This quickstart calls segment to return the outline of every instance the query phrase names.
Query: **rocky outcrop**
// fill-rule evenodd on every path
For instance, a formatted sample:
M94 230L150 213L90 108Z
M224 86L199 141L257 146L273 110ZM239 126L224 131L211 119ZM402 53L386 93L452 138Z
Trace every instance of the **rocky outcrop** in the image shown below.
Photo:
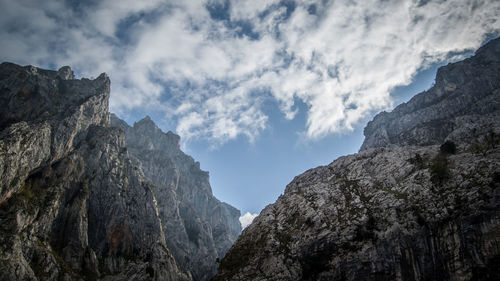
M423 145L442 144L447 138L456 142L483 134L492 129L499 129L498 119L495 119L500 103L498 98L500 85L500 40L496 39L479 49L474 57L442 67L438 70L434 87L412 98L409 102L399 105L390 113L382 112L368 123L364 131L365 139L360 150L365 150L370 148L415 145ZM458 127L463 130L457 131Z
M0 99L3 106L0 116L0 280L193 280L188 268L179 266L171 250L168 224L179 219L179 215L166 212L177 210L161 204L183 205L182 200L165 185L175 182L203 182L187 186L192 194L210 192L206 173L190 167L191 174L171 174L169 169L162 170L162 163L140 161L128 150L124 129L109 126L108 105L110 82L105 73L93 80L84 79L76 80L70 68L65 66L58 71L45 70L30 66L23 67L3 62L0 66ZM212 202L205 217L184 215L184 221L192 220L212 230L219 226L223 227L220 235L212 234L213 239L229 239L215 246L217 255L226 250L235 232L229 222L240 213L233 208L220 203L212 196L206 202ZM185 165L195 165L195 161L180 152L177 137L172 150L192 160ZM214 247L214 241L197 240L201 248ZM161 165L155 171L165 171L155 179L154 163ZM174 169L176 161L173 157L167 164ZM186 178L197 173L201 176L192 179ZM207 256L215 264L216 256ZM172 134L160 134L168 139ZM208 268L206 277L212 273ZM184 172L184 165L178 172ZM144 144L149 142L142 137ZM157 141L165 140L160 136Z
M0 202L2 202L18 189L30 171L37 167L49 164L65 156L84 135L87 128L91 125L105 125L109 122L108 109L109 91L110 83L106 74L101 74L96 80L75 80L69 67L64 67L57 71L43 70L32 66L24 67L9 63L2 63L0 67L0 101L3 106L0 115Z
M475 56L464 61L441 68L433 88L416 96L408 103L397 108L393 112L379 114L365 129L366 139L359 153L339 158L329 165L309 170L294 179L275 203L266 207L250 226L246 228L222 261L214 280L500 280L500 242L500 102L499 80L500 42L498 38L480 49Z
M215 274L217 266L216 260L222 258L241 232L241 226L239 222L240 211L231 206L221 202L214 197L211 190L208 172L200 170L200 164L191 157L183 153L179 147L179 137L170 131L166 133L162 132L149 117L145 117L131 127L112 114L111 119L112 125L122 128L125 132L126 142L130 155L136 164L153 183L155 187L155 192L158 203L160 216L164 222L163 226L167 242L174 256L182 268L191 273L194 280L208 280Z

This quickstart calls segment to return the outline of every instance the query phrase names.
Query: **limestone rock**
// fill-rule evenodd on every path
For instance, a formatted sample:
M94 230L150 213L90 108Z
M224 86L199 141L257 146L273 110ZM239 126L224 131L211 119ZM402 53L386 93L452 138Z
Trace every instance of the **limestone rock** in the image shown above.
M65 66L58 71L45 70L30 66L22 67L4 62L0 67L0 100L4 106L0 115L0 280L192 280L191 276L180 269L167 245L154 186L134 164L125 145L125 136L123 130L109 127L108 99L110 81L104 73L94 80L82 79L76 81L70 68Z
M449 139L458 143L479 134L486 134L485 130L499 129L500 125L495 118L498 113L500 101L498 98L500 85L500 61L498 53L500 52L500 39L495 39L478 50L474 57L442 67L438 70L434 87L412 98L409 102L399 105L390 113L382 112L369 122L364 131L365 140L360 150L378 147L387 147L413 145L425 145L440 144ZM450 133L460 127L467 128L468 135L456 136Z
M74 144L84 137L87 128L91 125L107 125L109 121L108 106L110 81L106 75L102 73L96 80L69 80L65 78L73 78L71 70L63 67L59 72L40 69L32 66L23 67L9 63L1 63L0 68L0 103L4 106L0 112L0 202L5 201L13 192L17 191L29 172L37 167L55 162L63 157L74 148Z
M241 232L241 227L239 220L240 212L232 206L221 202L214 197L211 190L208 172L200 170L200 164L180 150L179 144L180 138L170 131L166 133L162 132L148 116L136 123L131 127L112 114L110 123L125 130L126 142L130 155L136 164L154 184L160 213L163 223L166 240L174 256L182 268L191 273L194 280L208 280L215 274L217 265L216 260L222 258Z
M411 101L396 108L393 112L378 114L365 129L366 139L359 153L342 157L328 165L309 170L294 179L275 203L267 206L238 239L223 259L213 280L500 280L500 120L500 39L496 39L481 48L474 57L442 68L438 71L435 87L414 97Z

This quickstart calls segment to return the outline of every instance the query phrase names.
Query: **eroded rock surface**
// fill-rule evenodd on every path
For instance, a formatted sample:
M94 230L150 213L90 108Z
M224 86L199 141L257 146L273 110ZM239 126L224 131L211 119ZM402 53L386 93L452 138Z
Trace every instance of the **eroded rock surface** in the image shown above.
M11 63L1 63L0 68L0 102L3 108L0 112L0 202L4 201L12 192L17 190L30 171L40 166L49 164L65 156L84 135L89 125L106 125L109 121L108 107L110 80L104 73L94 80L75 80L69 67L64 67L57 71L44 70L31 66L22 67Z
M416 96L409 102L396 108L393 112L379 114L365 129L366 139L359 153L342 157L328 165L309 170L294 179L275 203L266 207L250 226L246 228L222 261L214 280L500 280L500 127L500 39L483 46L474 57L442 68L438 71L436 84L432 89Z
M217 265L216 260L222 258L241 232L241 226L239 222L240 211L229 205L221 202L214 197L211 190L208 172L200 170L200 164L191 157L182 152L179 147L180 137L171 132L163 133L148 116L136 123L132 128L112 114L111 119L112 125L122 128L125 132L127 146L130 154L136 164L154 184L160 215L164 222L163 226L167 242L176 259L183 268L190 272L195 280L208 280L216 273Z
M176 239L166 235L182 235L170 232L170 225L184 226L190 222L194 226L210 230L211 240L198 233L197 240L192 239L199 249L208 249L205 262L215 264L215 259L224 253L240 231L231 224L239 215L239 211L216 200L211 194L207 173L196 169L194 160L180 151L178 135L173 137L174 143L162 144L163 140L170 139L173 134L164 134L152 124L159 135L151 135L152 140L141 138L129 152L127 135L122 128L110 126L108 108L110 81L104 73L94 80L76 80L70 68L65 66L58 71L45 70L31 66L22 67L11 63L1 63L0 68L0 100L4 106L0 114L0 280L194 280L203 280L197 276L209 278L214 274L211 267L202 267L194 274L185 262L176 261L172 249L176 251L178 246L170 243ZM150 142L162 149L169 147L188 162L180 166L174 156L167 158L138 159L134 152ZM204 203L204 216L198 214L199 210L180 215L178 206L188 205L192 207ZM173 183L178 183L177 189L187 193L183 195L173 189ZM219 234L215 234L217 227L223 228ZM185 246L190 250L195 247Z
M478 135L483 135L493 129L498 130L500 125L496 118L498 109L500 105L499 93L500 83L500 40L496 39L479 49L473 57L440 68L437 73L434 86L430 89L413 97L409 102L399 105L390 113L382 112L366 125L364 132L365 138L361 150L379 147L389 147L413 145L426 145L441 144L447 139L459 142L468 138L474 138Z

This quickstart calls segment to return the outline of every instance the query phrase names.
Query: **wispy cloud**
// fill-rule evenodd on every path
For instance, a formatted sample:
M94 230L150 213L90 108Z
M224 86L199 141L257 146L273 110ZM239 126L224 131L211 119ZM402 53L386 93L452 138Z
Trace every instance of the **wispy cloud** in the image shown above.
M252 221L259 215L257 214L253 214L249 212L246 212L244 215L239 218L239 220L243 229L245 228L252 223Z
M499 33L500 2L491 0L409 1L394 0L384 1L262 1L100 1L88 4L71 1L0 0L0 58L5 60L48 67L70 65L82 75L91 76L107 71L112 80L111 110L117 112L140 108L163 111L177 126L176 130L184 139L205 138L218 145L242 135L254 140L269 124L262 105L275 99L286 119L294 119L297 109L295 102L298 98L308 106L307 119L304 129L305 135L312 139L351 129L366 115L391 106L390 90L397 86L408 84L417 71L435 62L447 60L449 53L478 48L487 35Z

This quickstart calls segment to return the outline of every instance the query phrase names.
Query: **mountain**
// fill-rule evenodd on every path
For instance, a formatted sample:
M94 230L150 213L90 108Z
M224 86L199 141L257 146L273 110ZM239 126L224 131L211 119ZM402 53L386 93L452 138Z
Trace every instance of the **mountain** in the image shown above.
M490 130L498 131L498 115L499 101L496 89L500 88L500 81L499 77L500 67L499 44L497 39L479 49L474 57L440 68L437 72L434 86L430 89L413 97L408 103L404 103L395 108L391 113L383 112L375 116L373 120L369 122L364 131L366 137L360 150L379 147L390 147L418 145L422 146L442 144L445 140L452 140L458 142L468 142L478 135L483 135Z
M267 206L238 239L221 262L215 280L500 280L500 121L500 39L495 39L479 49L473 57L439 68L434 87L388 112L379 113L365 128L365 140L359 153L341 157L330 164L309 170L294 179L275 203Z
M1 63L0 68L0 100L3 106L0 116L0 280L207 280L213 275L217 257L221 257L242 229L238 221L239 211L213 197L208 180L208 173L201 171L198 164L179 150L179 137L170 132L164 135L151 120L144 119L131 128L113 116L111 125L108 109L110 79L104 73L94 80L84 79L77 80L68 66L55 71L45 70L31 66L22 67L11 63ZM205 260L196 268L191 265L201 256ZM179 244L186 241L185 236L189 239L180 253ZM177 257L188 257L181 261Z
M222 258L241 232L241 225L239 221L240 211L229 205L221 202L213 196L209 182L208 172L200 170L200 163L182 152L179 147L180 138L171 132L163 133L148 116L144 118L131 127L111 113L111 125L123 128L129 154L136 166L141 168L145 175L157 187L155 191L160 217L164 218L163 223L167 243L175 258L182 268L187 269L192 275L195 280L207 280L216 273L217 265L215 261Z

